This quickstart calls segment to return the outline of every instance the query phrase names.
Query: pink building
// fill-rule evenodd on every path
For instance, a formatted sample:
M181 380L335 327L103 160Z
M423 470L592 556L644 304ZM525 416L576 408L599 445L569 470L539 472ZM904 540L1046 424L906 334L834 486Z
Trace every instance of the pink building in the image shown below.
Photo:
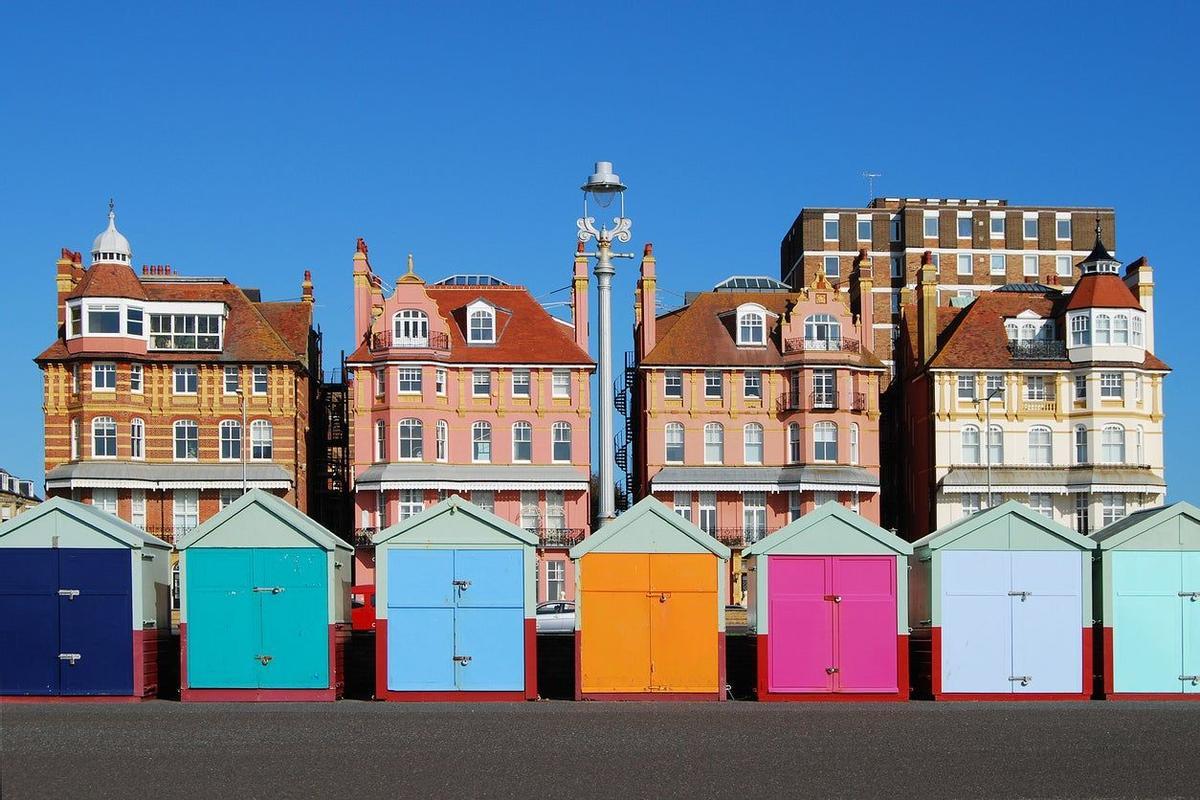
M650 493L732 548L731 602L740 602L745 591L740 552L760 538L828 501L839 502L874 523L879 523L879 384L886 368L862 344L862 332L872 330L868 307L861 317L851 312L848 296L819 273L811 285L793 293L783 283L767 277L732 277L708 292L690 295L682 308L656 315L655 259L648 245L637 291L635 314L636 397L634 469L640 496Z
M350 377L351 436L357 535L356 583L372 580L375 556L367 538L374 532L413 515L447 495L456 493L505 519L539 534L538 600L574 599L574 576L567 550L590 531L590 375L595 366L588 353L586 260L575 260L572 306L575 325L553 317L523 288L486 275L456 275L430 285L415 274L411 255L406 272L388 293L369 263L367 246L360 238L354 258L355 352L346 360Z

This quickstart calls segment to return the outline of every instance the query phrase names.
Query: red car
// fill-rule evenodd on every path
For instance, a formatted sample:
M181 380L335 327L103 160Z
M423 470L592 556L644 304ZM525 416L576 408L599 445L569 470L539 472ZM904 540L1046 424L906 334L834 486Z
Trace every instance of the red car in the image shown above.
M375 610L376 594L375 586L371 584L351 586L351 619L353 631L373 631L376 626L376 614Z

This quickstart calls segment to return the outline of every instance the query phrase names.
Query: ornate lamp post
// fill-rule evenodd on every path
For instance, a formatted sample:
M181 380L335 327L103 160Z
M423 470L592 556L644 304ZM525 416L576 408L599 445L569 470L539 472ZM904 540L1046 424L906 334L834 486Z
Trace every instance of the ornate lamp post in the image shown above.
M632 258L633 254L611 252L611 241L630 242L631 220L625 217L624 194L626 187L612 170L611 161L595 163L595 171L581 188L584 193L583 217L577 220L578 238L582 243L596 238L597 252L583 254L596 259L595 272L598 290L599 446L599 515L601 526L615 517L615 489L614 485L615 451L613 431L614 397L611 332L612 318L611 302L612 280L615 270L611 262L612 258ZM614 227L611 231L604 224L598 231L588 210L589 194L601 209L608 208L616 197L620 197L619 216L613 219Z

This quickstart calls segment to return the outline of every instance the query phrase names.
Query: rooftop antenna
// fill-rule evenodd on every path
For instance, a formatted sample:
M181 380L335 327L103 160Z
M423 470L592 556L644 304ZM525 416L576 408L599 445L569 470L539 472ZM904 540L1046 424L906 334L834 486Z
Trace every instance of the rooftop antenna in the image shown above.
M868 204L874 197L874 182L877 177L882 177L882 173L880 173L869 171L865 171L860 174L867 180L868 186L868 197L867 195Z

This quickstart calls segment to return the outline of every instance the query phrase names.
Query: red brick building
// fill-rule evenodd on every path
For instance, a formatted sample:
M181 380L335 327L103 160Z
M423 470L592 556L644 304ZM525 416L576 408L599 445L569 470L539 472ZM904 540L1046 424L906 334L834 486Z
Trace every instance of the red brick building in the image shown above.
M94 504L168 540L210 517L241 494L243 484L277 493L304 511L309 507L310 416L320 365L313 316L312 284L306 271L300 302L262 302L258 290L239 288L224 277L181 276L169 267L143 267L135 273L129 241L115 228L115 216L110 209L108 228L95 239L88 268L79 253L64 249L57 265L57 339L35 359L43 371L44 389L46 489L49 496L63 495Z

